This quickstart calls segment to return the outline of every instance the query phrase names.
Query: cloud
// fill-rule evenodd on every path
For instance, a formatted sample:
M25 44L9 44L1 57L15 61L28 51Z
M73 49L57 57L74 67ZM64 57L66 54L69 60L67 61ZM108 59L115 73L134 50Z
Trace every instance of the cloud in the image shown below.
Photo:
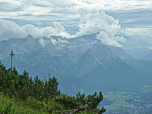
M50 18L54 20L61 20L79 19L79 17L77 14L78 9L81 8L86 8L92 10L90 11L96 10L115 11L120 11L118 10L125 11L133 11L147 9L151 9L152 4L151 0L143 0L145 1L133 0L109 0L104 1L96 0L0 0L0 18L8 18L19 19L35 21L39 20L40 21L45 19L46 20L50 20ZM35 16L39 16L39 18L35 18Z
M82 0L78 1L80 0L75 1L71 0L23 0L24 4L31 5L40 6L45 7L49 7L47 6L52 7L66 7L78 5L83 3L83 1Z
M98 39L104 44L110 46L118 47L122 47L122 45L117 42L117 41L111 38L108 37L110 36L106 35L108 34L103 31L102 31L95 37Z
M71 35L68 33L66 31L64 27L61 23L55 21L53 22L53 26L39 27L37 27L31 24L27 24L22 26L17 25L14 21L9 21L0 19L0 23L1 31L0 36L1 40L3 40L7 38L24 38L30 34L31 35L35 38L44 37L49 37L53 35L56 36L60 36L68 38L73 38L80 37L84 35L90 35L95 33L99 33L103 34L103 30L105 35L106 33L104 40L103 37L100 38L101 35L99 35L98 34L97 39L101 40L101 41L103 44L117 47L123 47L117 42L125 42L125 40L123 37L115 36L122 26L118 25L119 21L114 19L113 17L105 14L105 12L101 11L102 12L97 11L94 13L90 13L90 11L89 10L80 8L78 11L79 12L81 16L80 20L78 24L79 30L75 35ZM41 44L44 45L43 40L41 40ZM42 25L42 23L39 23L39 25ZM61 44L63 41L60 40ZM8 33L9 30L9 35ZM5 29L2 29L3 28Z
M123 35L127 40L124 45L127 45L128 47L137 48L137 47L140 48L144 48L151 47L152 43L152 28L131 28L127 27L122 29L121 29L119 33L119 35Z
M40 44L44 47L45 47L45 42L43 38L42 37L39 41Z
M12 38L24 38L28 36L29 34L33 36L34 38L45 37L43 36L50 37L52 35L56 36L60 36L69 38L70 36L70 34L66 32L64 26L63 26L58 22L53 22L53 26L41 27L35 27L35 26L31 24L27 24L22 26L17 25L14 21L9 21L1 19L0 20L0 41Z
M101 11L102 12L97 11L93 13L90 13L90 11L86 9L82 9L82 8L78 10L81 16L80 20L78 24L79 30L75 35L72 35L72 38L80 37L84 35L89 35L97 33L101 32L99 33L101 34L98 34L96 38L100 40L103 44L117 47L121 47L123 46L118 43L119 42L125 42L126 40L126 39L122 37L124 36L118 37L120 36L114 36L120 31L121 27L121 26L117 24L119 24L119 20L118 19L116 20L111 16L105 14L105 12Z
M24 38L30 34L35 38L44 36L49 37L52 35L56 35L65 37L70 38L81 37L79 36L100 32L100 33L97 37L102 43L115 46L122 47L122 43L121 45L120 42L124 42L127 40L122 36L124 32L124 34L132 36L134 35L138 36L140 35L145 38L141 41L146 42L151 42L151 34L146 32L139 31L141 32L135 32L136 28L130 29L130 31L127 27L128 32L123 30L119 24L119 19L115 19L111 16L104 13L106 12L119 12L124 13L126 17L122 15L122 23L128 25L129 22L132 26L132 23L137 23L138 17L136 16L139 15L137 11L142 11L149 10L151 13L152 7L151 9L152 4L151 0L143 0L145 1L137 0L108 0L104 1L96 0L75 0L77 1L71 0L0 0L0 36L0 40L7 40L14 37L17 38ZM69 31L75 31L75 35L70 35L67 31L66 27L70 26ZM141 17L138 23L143 23L144 19L145 20L151 19L144 16L145 18ZM19 26L16 22L17 21L23 22L25 23ZM107 39L103 38L100 34L105 35ZM15 22L11 21L5 21L9 19L15 20ZM135 12L135 15L130 14L130 12ZM75 29L70 28L79 28L79 30ZM142 37L137 37L135 38L139 39ZM147 14L150 18L150 13ZM121 15L118 13L119 17L121 17ZM132 19L133 16L137 18ZM130 15L131 16L127 18L129 14ZM127 16L126 15L126 11L128 14ZM122 35L118 34L121 32ZM100 11L104 10L105 12ZM143 40L147 39L147 41ZM56 42L52 40L55 43Z
M8 21L0 19L0 40L4 40L16 37L17 38L21 37L20 38L24 37L26 33L25 32L23 29L24 28L22 28L16 24L16 23L12 21Z
M128 37L127 40L128 40L132 41L133 44L133 40L135 42L139 42L139 41L150 46L151 44L152 46L152 28L124 28L126 29L121 29L119 33L121 35Z
M57 40L51 37L50 38L50 42L51 40L52 44L58 47L62 47L65 46L65 42L66 44L69 43L67 40L63 40L58 37L58 39Z
M69 42L65 40L61 40L59 37L57 42L55 39L54 39L50 37L50 42L51 40L52 44L56 46L58 44L61 44L59 45L57 46L60 47L61 47L65 45L61 45L63 42L63 44L68 43L69 43ZM38 40L40 44L44 47L45 47L45 45L47 42L42 38Z
M146 28L140 28L142 27L138 28L134 28L136 27L132 28L126 27L125 29L121 29L120 32L122 35L131 36L137 35L136 36L138 35L143 36L151 36L152 38L151 34L152 30L152 27L148 28L144 27Z
M70 43L66 40L61 40L59 37L58 39L59 43Z
M1 0L0 3L0 10L6 12L4 11L8 11L12 12L13 9L13 11L17 10L17 9L21 4L21 2L20 1L10 0Z
M50 41L54 44L52 45L56 45L57 41L54 39L50 37Z

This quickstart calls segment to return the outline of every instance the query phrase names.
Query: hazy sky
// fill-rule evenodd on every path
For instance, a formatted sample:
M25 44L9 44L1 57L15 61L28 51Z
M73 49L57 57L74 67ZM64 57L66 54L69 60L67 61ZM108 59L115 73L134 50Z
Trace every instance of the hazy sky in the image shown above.
M30 34L35 38L44 36L49 37L52 35L56 35L61 36L68 38L74 38L82 36L100 32L96 37L98 39L104 44L117 47L128 48L132 48L136 47L137 48L152 47L152 0L0 0L0 41L5 40L12 38L24 38Z

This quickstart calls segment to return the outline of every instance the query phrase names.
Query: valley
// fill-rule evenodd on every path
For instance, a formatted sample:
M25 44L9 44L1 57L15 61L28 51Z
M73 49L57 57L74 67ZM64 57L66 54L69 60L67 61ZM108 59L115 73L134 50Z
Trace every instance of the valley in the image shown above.
M108 111L104 114L115 114L113 113L119 114L124 113L122 114L127 114L127 112L129 113L133 112L131 113L137 113L150 114L152 111L152 100L151 102L152 96L151 97L152 91L152 87L150 86L146 86L146 85L137 92L124 92L114 91L108 92L105 94L103 94L104 98L105 98L101 104L101 106L104 106L107 110Z

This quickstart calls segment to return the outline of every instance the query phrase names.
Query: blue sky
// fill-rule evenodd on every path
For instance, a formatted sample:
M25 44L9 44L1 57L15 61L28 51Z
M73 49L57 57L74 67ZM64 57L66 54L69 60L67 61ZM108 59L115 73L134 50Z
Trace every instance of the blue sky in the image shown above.
M45 36L50 38L51 35L55 35L64 37L68 38L73 38L80 37L84 35L88 35L99 32L96 37L96 39L99 39L103 44L112 46L119 47L126 49L137 48L147 48L152 49L152 0L103 0L105 1L97 0L0 0L0 41L5 40L12 38L24 38L30 34L35 38L37 38Z

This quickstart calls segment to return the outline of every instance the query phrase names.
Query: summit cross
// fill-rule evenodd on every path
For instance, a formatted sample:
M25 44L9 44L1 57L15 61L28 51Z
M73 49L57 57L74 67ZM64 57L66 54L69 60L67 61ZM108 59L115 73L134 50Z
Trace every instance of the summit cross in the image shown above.
M13 55L15 55L12 51L11 49L11 54L8 55L11 55L11 74L12 72L12 59Z

